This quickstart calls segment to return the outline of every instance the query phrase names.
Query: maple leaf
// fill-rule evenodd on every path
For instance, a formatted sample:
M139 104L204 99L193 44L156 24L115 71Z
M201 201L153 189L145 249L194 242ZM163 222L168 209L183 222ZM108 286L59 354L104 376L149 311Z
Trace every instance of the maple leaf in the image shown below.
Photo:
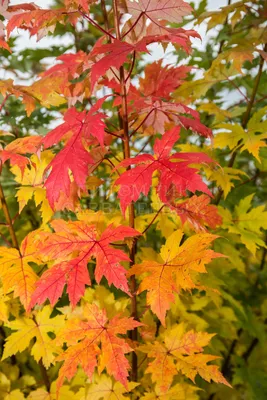
M9 1L7 0L1 0L0 3L0 15L6 19L7 20L11 19L11 18L13 14L18 12L18 10L22 11L23 10L33 10L37 7L32 3L29 4L25 3L19 4L11 6L9 5ZM11 53L12 52L6 41L1 38L0 39L0 47L1 47L7 50ZM6 29L4 24L2 20L0 22L0 37L5 36L5 31Z
M39 159L35 154L30 159L31 165L22 174L18 167L15 164L11 170L15 176L15 180L22 185L18 190L16 194L17 199L19 203L19 212L21 212L30 199L33 197L35 202L36 206L41 205L40 209L42 214L43 223L48 222L51 218L53 214L53 211L50 207L46 197L46 190L43 186L43 175L48 163L52 160L53 156L52 152L48 151L43 151Z
M73 10L77 10L81 8L86 12L88 13L90 9L90 5L96 2L96 0L64 0L65 5L67 9L71 11Z
M147 36L143 38L136 43L132 44L127 42L116 39L114 39L112 43L102 44L102 37L96 44L90 54L90 58L94 58L99 55L106 54L100 60L96 61L92 67L91 74L92 90L101 75L102 76L112 67L118 69L127 61L127 57L134 52L148 52L147 45L157 42L164 42L168 43L171 42L179 44L183 47L187 47L187 42L188 40L181 36L172 34L173 33L168 33L161 35L153 35Z
M210 192L198 174L196 169L189 166L190 164L204 162L208 163L213 161L208 156L203 153L181 153L169 154L179 137L180 128L176 127L165 133L161 139L157 139L154 146L154 156L147 154L139 155L133 158L126 159L120 163L118 167L127 167L133 164L137 166L123 173L115 182L116 185L121 185L118 194L121 202L121 206L123 213L132 201L137 201L141 193L147 196L152 184L152 176L155 171L159 171L159 182L157 189L160 200L165 203L169 203L168 197L168 193L171 187L175 186L177 192L181 197L185 194L187 190L194 192L198 190L210 194Z
M49 68L49 69L42 73L42 76L49 76L58 77L63 74L70 79L76 79L91 66L88 55L84 52L80 50L76 53L72 54L73 53L63 54L56 58L57 61L61 61L61 63L53 66Z
M178 383L169 389L166 393L162 392L158 386L156 386L154 392L145 393L141 398L141 400L156 400L160 399L165 400L199 400L199 396L195 393L199 390L198 388L193 386L186 383Z
M223 191L224 198L226 198L230 191L233 186L234 188L234 183L233 181L237 180L241 180L241 176L247 176L247 174L243 171L239 169L227 167L223 167L209 166L204 166L203 169L208 180L213 181L217 182L216 183Z
M239 145L241 151L248 150L260 163L259 150L262 147L266 147L266 140L267 136L266 129L266 121L260 122L266 113L267 107L265 108L254 114L252 118L249 120L246 131L241 125L236 124L224 123L217 125L217 128L222 129L226 129L227 131L218 133L214 139L214 146L216 147L223 148L227 146L231 149L235 149ZM263 132L261 135L257 134Z
M59 94L59 88L63 79L61 75L57 81L45 78L39 80L28 86L19 85L15 85L12 79L4 80L0 81L0 92L5 96L13 95L18 98L22 97L22 101L25 106L27 116L30 116L36 107L36 100L42 105L48 108L52 106L58 106L65 103L66 99Z
M0 91L3 96L6 96L11 94L18 98L22 96L22 101L25 105L27 116L30 116L32 112L35 108L35 99L34 99L29 95L21 91L19 85L14 85L13 81L12 79L8 79L6 80L1 80L0 83Z
M44 366L47 368L53 363L55 358L54 353L60 353L60 349L55 345L55 341L47 334L51 332L56 333L64 326L65 320L65 316L61 315L51 318L50 317L52 310L50 306L46 306L40 311L39 311L34 319L23 317L7 323L6 325L12 330L16 330L17 332L11 334L7 339L4 347L4 351L2 359L9 357L28 348L32 339L37 338L31 349L31 353L37 362L42 359Z
M162 99L154 96L148 97L142 97L141 93L139 93L139 98L133 98L133 104L130 108L133 114L137 113L138 118L131 128L135 128L137 126L136 130L140 130L140 128L151 130L153 127L152 133L159 133L163 134L165 131L165 126L176 125L182 126L186 129L190 129L194 132L196 132L206 137L211 137L212 135L211 129L201 123L198 112L180 103L173 103L162 101ZM190 116L182 115L184 114L188 114Z
M133 19L137 19L140 18L140 14L145 15L149 19L156 24L158 20L164 20L169 22L178 23L183 21L183 17L189 14L193 10L191 6L187 3L182 0L139 0L138 2L134 1L127 1L127 11L131 14Z
M109 377L103 374L98 378L96 378L96 382L89 385L85 388L85 395L84 400L101 400L99 399L108 400L119 400L130 399L124 395L131 391L140 384L133 382L128 382L128 390L119 382L115 382Z
M205 265L215 258L223 256L207 248L217 236L206 233L199 234L189 237L180 247L180 243L184 234L182 230L177 230L167 238L166 243L161 249L159 261L144 261L140 264L135 265L128 271L128 276L147 274L143 279L139 287L138 292L147 291L147 302L151 309L158 317L165 327L165 316L175 298L174 294L179 292L181 289L188 290L198 287L192 280L194 272L205 273L206 271Z
M20 138L15 140L6 146L4 150L0 150L0 159L3 164L8 160L10 161L11 165L13 165L20 169L22 176L26 167L30 162L29 158L25 156L29 153L36 153L41 145L42 138L38 136L30 136L28 137Z
M0 39L0 47L5 49L9 51L11 53L12 52L9 46L4 40Z
M31 262L39 263L39 257L37 256L35 247L30 243L33 233L30 233L23 241L19 250L12 248L0 247L0 254L1 260L0 275L3 284L4 294L14 289L14 296L19 297L25 308L28 308L32 295L35 289L35 283L38 278L31 266L28 264Z
M133 350L125 340L117 335L125 334L130 330L143 325L131 318L115 316L109 321L104 310L100 310L96 304L89 304L87 303L84 308L84 320L77 318L70 319L58 337L59 342L65 342L70 346L63 354L58 357L58 361L65 361L59 372L59 376L57 384L58 389L62 385L64 378L71 379L74 375L79 364L80 364L90 379L97 365L97 358L99 363L98 368L100 374L105 368L110 376L111 375L118 381L127 388L128 384L127 379L130 366L128 361L124 355Z
M7 36L9 37L11 33L15 28L19 28L29 30L30 36L37 35L37 40L39 40L50 32L54 33L57 23L65 24L67 20L74 26L80 14L72 12L68 13L65 8L59 9L40 9L37 5L32 4L32 8L25 11L12 16L7 25Z
M162 66L162 60L160 60L147 65L144 70L144 78L139 78L139 86L140 84L139 92L146 98L150 96L157 97L161 97L165 99L170 99L170 96L174 89L177 89L182 83L192 68L189 66L184 66L174 67L170 65Z
M220 213L223 218L223 223L222 227L226 229L231 233L235 234L240 235L240 240L255 257L256 254L256 250L261 247L265 247L266 246L263 239L261 238L261 234L263 229L267 229L267 211L265 211L265 205L257 206L259 207L252 208L252 201L255 194L251 194L240 201L238 205L236 205L233 214L228 210L221 207L219 209Z
M104 122L101 120L106 116L102 113L96 113L96 111L102 104L106 97L104 97L97 102L89 111L78 112L75 108L71 108L65 113L64 118L65 122L47 134L43 141L44 147L47 148L61 141L64 135L70 134L70 138L62 151L59 152L48 166L51 170L45 184L47 191L47 197L52 209L55 203L59 198L61 191L69 196L71 182L69 174L69 169L73 174L74 180L80 188L85 189L85 185L88 174L88 164L95 165L95 161L85 148L84 141L91 136L96 137L102 146L104 142Z
M66 283L68 284L68 293L72 306L76 304L84 293L85 285L90 283L90 279L87 267L87 263L92 257L96 258L95 278L98 284L104 275L109 283L129 294L128 283L126 277L126 269L121 265L121 261L130 261L129 257L121 250L111 247L109 243L122 240L126 237L133 237L141 234L139 232L129 227L123 226L114 227L110 224L98 239L97 236L97 231L95 226L82 221L68 222L61 220L51 221L51 225L56 233L41 232L39 235L38 254L43 255L46 260L53 261L57 260L54 266L46 271L37 283L37 288L33 295L30 307L37 303L42 304L48 298L53 306L60 296ZM75 254L74 258L69 258L73 252Z
M47 108L54 106L58 107L59 106L66 103L66 99L62 95L61 88L64 81L65 81L64 76L61 76L56 79L52 79L48 77L44 77L38 80L29 86L25 86L17 85L18 89L21 91L22 95L28 95L33 99L38 101L41 105Z
M213 355L203 354L203 347L207 346L214 334L209 334L205 332L195 332L192 330L185 333L186 325L183 323L172 327L171 329L167 329L162 335L162 342L157 341L151 344L140 346L139 350L147 354L149 358L155 358L149 364L146 373L151 373L152 381L156 383L156 387L158 387L161 392L166 393L173 381L174 376L181 372L194 382L197 374L209 382L212 380L215 382L222 383L231 387L220 372L217 365L207 365L208 362L219 358Z
M181 0L166 0L168 1L160 0L151 0L131 1L127 0L126 2L122 2L121 9L124 13L131 14L131 20L126 24L127 30L124 34L134 31L135 37L140 37L147 29L147 20L151 23L153 31L152 35L159 34L171 28L167 28L167 23L170 22L178 23L183 21L183 17L191 13L192 9L190 5ZM178 33L179 29L177 29Z
M65 385L62 386L58 392L56 386L56 381L53 381L50 388L49 392L46 390L42 388L38 388L37 390L31 391L31 392L27 398L29 400L56 400L60 399L69 400L81 400L81 398L79 394L75 394L70 388L69 386Z
M64 54L56 58L62 63L53 66L47 70L41 75L44 77L48 77L55 82L59 83L60 91L68 100L68 106L71 107L75 105L77 101L82 102L85 96L89 96L91 92L90 88L91 86L90 82L89 71L92 66L93 62L89 59L89 55L83 52L84 51L80 51L75 54ZM73 80L81 77L86 72L84 79L80 80L76 83L72 83Z
M197 232L205 230L205 225L213 229L222 224L222 219L218 212L217 207L210 204L210 198L203 194L200 197L194 196L182 202L176 203L170 201L169 207L174 210L180 216L182 223L188 222L191 227Z
M25 398L23 393L18 389L13 390L11 389L12 385L11 378L9 379L4 373L0 372L0 397L4 400L24 400Z
M92 90L100 76L102 76L112 67L119 69L127 59L128 55L129 55L135 51L142 51L147 52L146 46L146 42L142 40L135 45L115 39L114 39L113 43L101 44L101 42L97 42L90 54L90 57L95 58L93 57L107 53L109 53L104 56L92 66L91 74Z
M172 96L179 101L183 101L187 104L205 95L210 88L218 82L229 81L229 78L239 74L239 72L232 63L228 68L228 64L224 63L221 63L221 60L217 61L218 59L214 60L210 69L206 71L203 78L197 80L184 82L175 92Z

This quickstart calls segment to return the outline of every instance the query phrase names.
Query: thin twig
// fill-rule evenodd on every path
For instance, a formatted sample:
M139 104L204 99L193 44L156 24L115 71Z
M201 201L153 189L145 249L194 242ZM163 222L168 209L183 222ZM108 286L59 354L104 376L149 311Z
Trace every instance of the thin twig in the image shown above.
M160 209L159 209L154 217L146 228L142 233L143 234L145 234L147 231L151 226L154 222L162 210L165 206L164 204L163 207L162 205Z
M135 63L136 56L136 52L134 50L133 55L133 57L131 66L127 77L126 78L125 82L129 81L128 80L131 76Z
M107 31L99 25L92 19L83 12L84 11L79 10L80 14L86 19L99 30L110 38L114 40L115 38L112 34Z
M127 32L122 35L121 39L122 39L126 36L132 31L139 21L143 15L143 13L142 11L134 23L129 29Z
M0 235L3 241L10 247L12 247L12 243L10 243L6 237L0 232Z
M130 134L130 138L135 134L144 123L155 109L153 107L153 109L149 111L149 112L143 120L134 131Z
M3 107L4 107L6 102L11 95L12 94L7 94L3 100L0 106L0 113L2 111Z

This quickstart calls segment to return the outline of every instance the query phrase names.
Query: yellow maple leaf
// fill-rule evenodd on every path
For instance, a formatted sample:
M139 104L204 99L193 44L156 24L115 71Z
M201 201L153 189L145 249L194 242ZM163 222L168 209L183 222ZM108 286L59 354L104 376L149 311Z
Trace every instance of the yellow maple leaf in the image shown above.
M266 247L266 246L262 237L262 229L267 229L267 211L265 211L265 205L260 206L252 208L252 201L255 194L251 194L240 201L238 205L236 206L233 214L228 210L220 207L220 213L223 218L223 223L222 227L226 229L231 233L238 234L242 243L246 246L249 251L255 256L256 250L260 247Z
M51 151L45 151L41 153L40 159L36 154L30 157L31 165L25 169L22 176L21 170L17 166L13 166L11 170L15 176L16 181L22 185L18 190L16 196L19 203L19 212L21 212L30 199L33 197L35 202L36 206L40 206L40 210L42 215L43 223L47 223L51 218L53 214L53 211L50 206L46 196L46 189L43 185L43 175L46 168L53 158L53 155Z
M224 123L217 125L217 128L226 130L217 134L214 139L214 146L221 148L228 147L232 150L239 146L241 152L245 150L249 152L260 162L259 153L259 149L262 147L266 147L265 139L267 138L267 133L257 134L266 130L266 121L262 122L258 121L260 117L259 114L251 118L248 124L247 129L244 129L241 125L237 124Z
M60 388L59 392L57 392L56 384L55 380L51 385L50 391L48 392L44 389L40 388L35 391L31 392L27 398L29 400L62 400L82 400L81 396L77 392L76 394L72 391L70 390L69 386L65 385Z
M129 397L124 395L132 391L135 387L140 384L133 382L129 382L127 390L120 382L116 382L112 379L106 375L102 375L95 378L95 382L85 387L85 394L82 400L101 400L99 399L108 400L120 400L129 399Z
M26 309L29 306L32 295L35 289L35 283L38 278L35 272L29 264L31 262L36 262L40 261L35 252L36 250L33 244L30 244L31 240L28 240L32 237L33 233L30 233L23 241L19 250L12 248L0 247L0 254L1 262L0 275L3 285L3 289L4 293L8 293L9 291L14 290L14 296L19 298Z
M50 332L57 333L63 326L66 318L62 315L59 315L53 318L49 318L52 312L51 306L46 306L32 319L24 317L19 318L6 324L10 329L18 331L13 333L7 338L2 359L6 359L12 355L22 351L29 347L30 342L33 338L37 338L31 349L31 353L37 362L42 359L44 365L47 369L55 359L55 353L57 354L61 353L61 349L55 345L55 341L47 334Z
M49 77L44 77L35 82L30 86L18 86L22 93L24 93L36 99L43 107L49 108L52 106L59 106L66 103L68 101L64 97L59 94L62 92L61 87L62 83L65 82L65 77L60 77L62 78L57 77L57 79L52 79L48 76Z
M0 372L0 398L3 400L24 400L24 396L19 389L11 390L11 383L7 376Z
M242 170L229 167L219 167L215 165L214 166L212 165L208 166L204 165L203 168L208 180L213 181L215 181L217 185L218 186L223 190L223 194L224 198L226 198L230 191L233 186L234 188L234 183L233 181L237 180L241 180L241 175L246 176L248 175L243 171Z
M152 381L156 383L156 387L162 392L167 393L173 381L174 376L181 372L193 381L198 373L201 377L209 382L212 380L230 386L220 372L217 365L207 365L208 362L219 358L213 355L203 354L203 347L207 346L214 335L203 332L194 332L193 330L186 332L186 325L182 323L167 330L162 334L162 342L157 341L151 344L140 346L139 350L147 354L149 358L153 358L145 372L151 374Z
M193 386L186 383L178 383L169 389L167 393L162 392L159 388L159 387L156 386L154 391L153 392L145 393L141 398L141 400L159 400L157 399L164 400L199 400L199 396L195 393L199 390L198 388Z

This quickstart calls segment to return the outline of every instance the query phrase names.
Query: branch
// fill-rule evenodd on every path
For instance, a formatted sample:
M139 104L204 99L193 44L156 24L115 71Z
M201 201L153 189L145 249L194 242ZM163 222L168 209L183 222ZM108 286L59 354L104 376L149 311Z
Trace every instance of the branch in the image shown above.
M8 247L12 247L12 245L4 235L0 232L0 235L2 239L8 246Z
M0 113L2 111L3 107L4 107L6 102L11 95L12 94L7 94L4 98L0 106Z
M122 137L121 136L116 134L112 132L107 129L105 129L105 132L111 135L112 136L122 139Z
M128 80L131 76L135 63L136 56L136 52L134 50L133 54L133 58L130 70L129 71L128 75L125 81L126 83Z
M123 34L121 38L122 38L122 39L126 36L132 31L139 21L143 15L144 14L142 11L134 23L129 29L126 33Z
M99 30L106 35L111 39L115 39L115 37L113 35L103 28L92 19L83 12L84 11L79 10L79 13L93 25Z
M126 85L123 65L120 68L120 93L122 100L122 115L119 119L121 127L124 133L124 139L123 143L124 149L124 158L130 158L130 147L129 126L128 117L127 98L127 94ZM137 300L136 293L137 285L136 281L135 276L132 276L130 281L131 285L132 298L131 299L131 313L133 318L138 319L137 306ZM119 13L116 0L113 0L114 22L117 40L121 39L119 24ZM136 352L132 352L132 371L131 378L133 381L137 381L138 369L138 362ZM129 207L129 226L133 228L135 227L135 214L134 205L132 202ZM131 248L129 256L131 260L130 265L134 265L135 261L135 257L137 245L136 240ZM137 341L138 337L137 327L131 333L130 337L133 341Z
M155 111L155 108L154 108L149 111L149 112L143 120L138 126L130 135L131 138L139 129L144 123L146 121L153 111Z
M154 217L146 228L142 233L143 234L145 234L147 231L151 226L154 222L160 213L166 205L164 203L163 207L162 205L160 209L159 209Z
M38 364L39 364L39 366L42 376L44 383L48 392L50 392L50 382L47 372L46 368L45 368L43 363L41 359Z

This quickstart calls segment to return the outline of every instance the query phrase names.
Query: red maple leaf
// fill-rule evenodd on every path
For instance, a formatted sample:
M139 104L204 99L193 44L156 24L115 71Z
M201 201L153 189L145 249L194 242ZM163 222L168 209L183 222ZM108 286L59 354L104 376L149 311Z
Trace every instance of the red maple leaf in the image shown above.
M175 68L170 66L162 67L161 62L154 62L146 67L144 71L145 77L139 79L139 89L130 84L128 95L128 111L130 120L135 120L134 124L130 127L135 131L143 131L147 129L149 133L163 133L173 125L179 125L194 132L206 137L212 137L212 130L201 123L199 113L191 108L181 103L171 102L171 93L181 85L186 77L191 68L184 66ZM113 80L105 83L116 92L119 92L118 84ZM114 101L114 105L118 106L121 105L121 97L117 96Z
M189 72L191 71L192 67L183 65L184 66L174 67L170 65L162 66L162 60L160 60L147 65L144 70L144 78L139 78L139 90L140 96L142 95L146 98L151 96L154 97L160 97L166 99L170 99L171 93L181 85Z
M102 37L100 41L97 42L90 54L90 57L94 57L99 55L106 54L98 61L93 65L91 72L91 76L92 88L94 87L99 77L104 75L112 66L118 69L122 65L126 62L128 56L135 51L143 51L147 52L146 46L146 42L142 41L142 40L135 45L115 39L114 39L113 43L102 44Z
M173 185L180 196L184 196L187 190L192 192L201 191L211 195L210 191L197 173L196 169L188 165L195 163L209 163L213 161L204 153L181 153L170 154L171 150L179 138L180 127L176 127L165 133L161 139L157 139L154 146L154 156L149 154L139 155L133 158L129 158L121 162L119 166L128 167L131 165L137 165L133 168L126 171L116 180L115 184L120 185L118 194L120 199L122 211L125 213L127 206L133 201L137 201L141 193L147 196L152 184L152 175L155 171L159 171L159 182L157 186L157 191L161 200L167 204L169 203L168 194Z
M92 89L94 87L100 76L102 76L112 67L119 69L127 60L127 57L134 52L149 52L147 48L149 44L160 42L161 43L167 43L171 42L179 45L189 52L189 37L183 33L179 32L173 31L175 32L166 32L162 34L145 36L140 40L133 44L120 40L114 39L112 43L102 44L103 38L99 39L90 54L90 58L94 58L97 56L105 54L102 58L94 63L91 70L91 75Z
M89 111L78 112L74 107L68 110L64 116L64 123L48 133L43 142L45 149L61 141L64 135L69 134L71 135L64 149L59 152L49 165L47 169L52 169L45 183L47 190L47 197L51 206L54 207L54 203L58 200L61 191L69 195L71 181L69 174L69 169L73 174L74 180L80 188L85 189L85 185L88 174L88 164L94 165L95 161L84 147L84 141L92 137L96 138L103 147L104 141L104 129L105 125L103 121L105 114L100 112L95 113L101 106L106 97L104 97L97 102Z
M68 20L73 26L77 21L77 20L80 15L79 13L69 12L65 8L57 9L41 9L37 6L31 3L31 7L26 8L24 12L17 14L12 16L7 25L7 36L9 37L12 31L16 28L24 29L29 31L31 36L36 34L39 41L44 36L49 32L53 32L55 29L57 23L64 23ZM21 6L18 8L22 8Z
M30 308L35 304L41 304L48 298L53 306L60 297L66 282L68 286L67 292L69 296L71 304L75 306L80 299L84 292L86 285L91 283L87 267L88 261L93 257L96 259L95 278L98 284L104 275L109 284L112 284L130 295L126 275L126 270L121 264L122 261L130 261L129 257L121 250L113 247L109 244L122 240L126 237L133 237L141 234L137 231L127 226L122 226L114 227L111 225L98 237L95 225L89 225L83 221L67 222L60 220L55 220L51 224L56 233L41 232L37 245L39 253L45 257L45 261L52 261L56 260L56 264L45 272L37 283L37 288L33 295Z

